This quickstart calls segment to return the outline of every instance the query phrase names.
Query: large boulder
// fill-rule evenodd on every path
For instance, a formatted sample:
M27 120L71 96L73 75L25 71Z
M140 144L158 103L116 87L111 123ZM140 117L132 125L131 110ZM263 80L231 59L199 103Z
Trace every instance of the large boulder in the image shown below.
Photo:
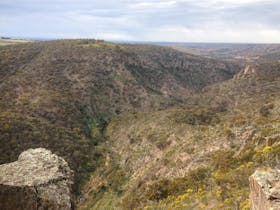
M260 169L256 170L254 174L249 178L250 186L250 202L251 210L280 210L280 170L267 168L262 168L264 169Z
M43 148L36 149L30 149L20 154L20 155L17 161L11 163L0 165L0 209L7 210L19 210L17 209L26 210L24 209L33 210L41 210L45 209L52 210L69 210L74 208L71 187L73 183L73 172L69 167L66 161L60 157Z

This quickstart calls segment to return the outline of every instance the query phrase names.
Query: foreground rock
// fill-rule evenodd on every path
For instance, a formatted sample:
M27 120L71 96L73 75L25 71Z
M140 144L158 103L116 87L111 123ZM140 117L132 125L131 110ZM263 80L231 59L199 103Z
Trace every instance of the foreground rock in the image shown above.
M252 210L280 210L280 170L267 168L265 169L259 169L249 178L250 184L250 205Z
M71 186L73 183L73 173L65 160L52 153L48 150L41 148L37 149L29 149L21 154L16 162L0 165L0 209L10 210L25 209L32 210L34 209L62 210L74 209L71 190Z

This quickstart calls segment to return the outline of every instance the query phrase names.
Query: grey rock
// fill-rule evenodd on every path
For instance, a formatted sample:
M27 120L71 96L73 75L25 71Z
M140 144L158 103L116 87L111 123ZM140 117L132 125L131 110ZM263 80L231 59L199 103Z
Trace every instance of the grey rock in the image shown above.
M254 174L249 178L250 188L250 206L252 210L280 210L280 170L268 168L262 168L264 169L260 169L256 170Z
M71 192L73 181L73 172L69 167L67 162L50 151L43 148L36 149L30 149L22 153L19 157L17 161L11 163L0 165L0 209L9 210L26 210L24 209L33 210L41 210L45 209L52 210L69 210L74 208L73 201L72 190Z

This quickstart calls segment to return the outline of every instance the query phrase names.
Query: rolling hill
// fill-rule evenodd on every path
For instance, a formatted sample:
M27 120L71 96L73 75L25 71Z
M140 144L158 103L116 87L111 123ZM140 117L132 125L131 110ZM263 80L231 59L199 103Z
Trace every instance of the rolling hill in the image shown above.
M206 43L179 43L175 44L169 43L170 44L164 44L180 51L208 57L216 59L220 59L230 61L234 61L243 63L248 64L256 63L256 62L260 63L268 61L278 61L280 53L280 44L240 44Z

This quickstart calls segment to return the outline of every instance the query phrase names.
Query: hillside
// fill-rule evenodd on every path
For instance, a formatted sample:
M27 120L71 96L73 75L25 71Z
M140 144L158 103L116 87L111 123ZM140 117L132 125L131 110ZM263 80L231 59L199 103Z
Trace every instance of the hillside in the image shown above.
M44 147L65 158L76 173L76 192L79 192L81 187L96 168L105 161L104 156L106 149L104 131L110 119L113 115L144 111L152 111L162 109L183 103L193 94L200 92L206 86L232 78L241 68L236 64L223 62L183 53L168 48L144 45L118 45L101 41L91 40L62 40L31 43L0 47L0 132L1 154L0 163L14 161L21 152L29 148Z
M113 117L106 130L107 142L107 157L103 167L98 169L93 175L84 190L83 199L87 202L80 202L80 209L237 209L249 209L249 193L248 178L257 167L264 166L279 167L278 159L280 152L279 136L280 122L280 63L266 63L247 67L232 79L206 88L203 93L189 98L188 105L177 106L156 112L125 114Z
M1 151L0 164L15 161L21 152L30 148L44 147L64 158L75 172L75 188L78 209L107 210L156 209L249 209L248 196L248 178L257 167L264 166L279 167L280 91L280 62L268 60L248 65L246 63L222 61L181 52L167 47L129 44L116 44L95 40L58 40L0 47L0 137Z
M208 43L210 44L204 43L191 43L173 44L171 43L166 45L178 50L181 51L194 54L208 57L216 59L219 59L231 61L235 61L243 63L249 63L251 64L257 62L259 63L269 61L278 61L280 53L280 44L220 44L216 43L214 44Z

